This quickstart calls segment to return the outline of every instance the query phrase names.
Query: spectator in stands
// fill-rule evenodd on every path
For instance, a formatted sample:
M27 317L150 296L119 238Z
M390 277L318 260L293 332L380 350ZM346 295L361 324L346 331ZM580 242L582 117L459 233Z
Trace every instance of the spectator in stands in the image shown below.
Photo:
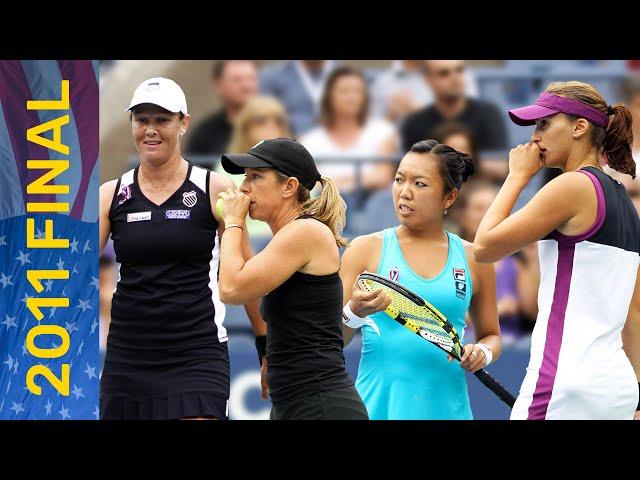
M640 75L635 75L628 78L623 87L623 101L631 113L632 117L633 140L632 149L632 154L636 163L640 162Z
M433 138L433 131L446 120L454 120L466 126L472 133L480 151L505 152L484 157L484 172L496 180L502 180L506 177L507 169L506 155L508 140L504 114L493 104L484 100L469 98L466 92L465 62L458 60L425 60L425 78L432 89L435 97L434 103L411 114L404 120L401 130L403 148L408 150L414 143L427 138Z
M221 108L203 120L200 124L196 126L186 150L189 154L206 155L219 155L225 152L231 138L234 121L248 101L258 93L258 75L257 68L254 62L246 60L227 60L215 62L212 72L213 87L222 104Z
M537 254L537 244L533 243L521 251L495 263L496 279L497 306L503 342L507 344L514 342L531 332L537 313L537 294L539 282L539 272ZM460 236L469 242L473 242L478 226L497 194L499 188L488 182L479 179L466 191L464 197L460 195Z
M322 175L331 177L336 183L342 193L353 192L356 187L356 170L354 164L347 163L349 158L366 158L396 155L398 139L394 126L385 120L369 117L369 93L365 79L360 70L349 66L342 66L335 69L328 77L321 101L321 125L303 136L300 141L317 160ZM394 166L392 162L364 164L361 177L361 186L366 190L373 190L388 187L393 180ZM322 159L345 157L345 162L340 164L323 162Z
M288 116L282 104L273 97L258 96L251 99L237 117L235 123L231 141L226 151L232 154L245 153L260 141L281 137L291 137L291 133ZM252 241L258 236L271 236L271 231L266 223L259 220L255 220L247 217L247 227ZM244 179L244 174L230 176L238 187ZM229 176L219 163L214 170L223 175Z
M283 105L275 98L263 96L257 96L249 101L237 117L234 126L230 141L224 150L229 153L243 153L249 150L259 141L279 137L291 137L291 131L288 116Z
M376 116L385 117L392 122L399 123L409 114L432 103L434 98L432 90L424 78L424 60L395 60L388 69L379 74L372 86L372 111ZM468 79L467 84L467 94L471 97L477 97L478 93L477 83L473 77L467 72Z
M292 60L281 63L266 66L260 75L260 92L277 98L285 107L290 117L294 135L298 137L311 129L316 125L320 101L326 78L336 65L334 60Z
M467 180L468 186L472 185L476 181L484 179L482 172L482 163L480 159L480 155L477 143L470 129L460 123L453 121L447 121L438 126L433 132L433 138L439 142L450 146L456 150L470 155L474 160L474 165L476 169L476 173L472 177Z

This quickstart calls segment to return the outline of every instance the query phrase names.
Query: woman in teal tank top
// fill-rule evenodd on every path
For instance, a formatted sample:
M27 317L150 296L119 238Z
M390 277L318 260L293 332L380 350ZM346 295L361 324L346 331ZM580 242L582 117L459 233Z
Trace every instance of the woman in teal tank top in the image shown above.
M362 351L356 387L367 408L370 419L472 419L464 370L475 371L500 356L501 345L496 303L495 273L493 265L476 263L469 243L444 229L444 216L456 200L462 184L475 168L470 157L434 140L415 143L399 164L393 187L393 200L399 226L354 239L343 255L340 273L344 287L345 319L343 330L345 344L351 340L358 326L362 326ZM382 290L369 293L360 290L356 282L357 276L364 271L371 271L400 283L429 301L451 321L466 345L461 362L453 361L443 352L400 325L383 312L391 300ZM476 343L463 337L468 311L477 337Z

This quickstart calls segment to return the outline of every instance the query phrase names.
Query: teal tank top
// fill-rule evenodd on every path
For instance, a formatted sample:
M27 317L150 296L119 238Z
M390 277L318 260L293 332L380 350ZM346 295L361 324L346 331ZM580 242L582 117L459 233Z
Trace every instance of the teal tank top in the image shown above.
M356 387L366 406L371 419L472 419L465 373L458 361L448 362L446 353L402 326L383 312L370 315L380 333L368 325L362 326L362 351L356 383ZM403 258L395 227L383 230L382 256L376 273L402 284L428 301L447 317L457 331L464 345L465 315L470 305L473 288L470 270L466 258L462 240L455 234L447 232L449 244L447 261L442 271L431 280L417 275Z

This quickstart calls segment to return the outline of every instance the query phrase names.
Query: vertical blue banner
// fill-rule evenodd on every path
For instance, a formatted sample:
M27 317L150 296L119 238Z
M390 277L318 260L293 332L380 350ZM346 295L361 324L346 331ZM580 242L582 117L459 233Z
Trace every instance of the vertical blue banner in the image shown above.
M55 420L98 419L99 390L98 317L99 304L98 285L99 270L98 217L98 148L99 134L97 61L0 61L0 419L30 419Z

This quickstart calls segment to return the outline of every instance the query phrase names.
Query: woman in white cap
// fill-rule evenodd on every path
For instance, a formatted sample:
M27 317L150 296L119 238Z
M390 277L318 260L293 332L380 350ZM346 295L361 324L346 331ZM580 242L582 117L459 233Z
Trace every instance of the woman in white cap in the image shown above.
M204 418L227 419L230 381L227 333L223 323L225 308L219 298L217 280L220 245L224 224L214 207L218 193L232 186L231 180L189 163L180 154L181 141L189 126L190 120L183 91L174 81L164 78L153 78L143 81L135 91L129 107L133 138L141 165L100 187L100 240L102 249L111 233L117 260L120 265L119 278L113 300L104 371L101 378L100 419L161 419ZM263 341L266 330L255 301L245 306L255 332ZM245 260L251 256L247 235L242 235L240 256Z
M345 368L341 327L342 285L338 272L340 265L339 247L347 244L340 234L345 221L345 206L332 180L319 174L312 156L300 143L285 137L261 141L245 154L223 155L221 164L231 174L246 173L239 191L230 190L221 194L223 201L223 214L227 231L222 240L220 271L220 290L223 301L234 304L240 304L262 297L262 313L268 325L267 346L267 379L272 403L271 420L368 419L366 409ZM273 233L273 238L261 252L248 261L242 258L243 221L248 212L252 219L266 221ZM311 199L310 192L319 181L323 190L318 198Z
M509 175L478 228L474 244L475 258L482 263L494 262L514 253L538 240L540 268L539 311L533 333L529 366L511 415L511 419L630 419L639 416L638 393L640 374L640 278L638 274L640 246L640 220L625 188L601 169L602 162L618 171L635 177L636 167L631 154L631 115L624 105L609 106L594 86L580 82L552 82L534 104L510 111L510 117L517 125L536 125L530 141L511 150L509 157ZM529 180L543 167L560 169L563 173L548 183L521 209L510 215L516 200Z

